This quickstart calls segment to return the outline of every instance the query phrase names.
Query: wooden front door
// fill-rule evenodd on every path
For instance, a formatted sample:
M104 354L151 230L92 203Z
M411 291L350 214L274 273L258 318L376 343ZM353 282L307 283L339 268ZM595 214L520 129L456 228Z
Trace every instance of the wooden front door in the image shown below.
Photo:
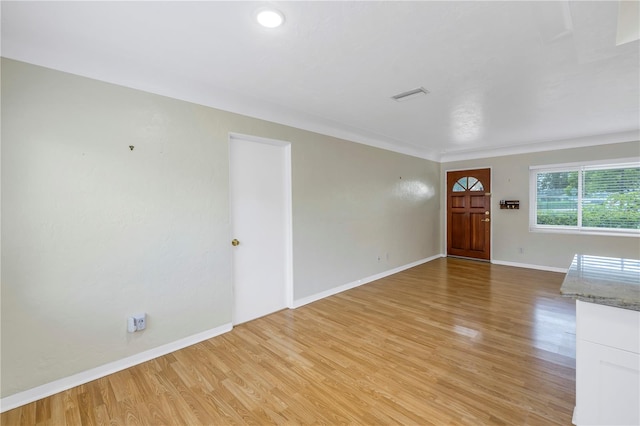
M455 171L447 172L447 255L486 260L490 260L491 199L490 194L490 169L479 169L475 170Z

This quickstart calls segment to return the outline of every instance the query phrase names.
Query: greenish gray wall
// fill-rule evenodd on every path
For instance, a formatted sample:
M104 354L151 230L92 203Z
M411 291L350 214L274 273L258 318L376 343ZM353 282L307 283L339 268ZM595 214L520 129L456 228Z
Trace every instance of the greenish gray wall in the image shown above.
M228 187L228 138L230 132L287 141L292 143L294 299L298 300L441 253L440 164L433 162L214 109L9 60L2 59L2 261L1 349L2 397L7 396L166 344L231 322L232 290ZM138 311L147 311L149 324L144 333L127 334L126 317Z
M446 170L492 167L492 260L557 268L568 268L575 253L617 257L640 258L640 245L638 237L629 237L542 233L529 231L529 167L533 165L549 165L575 162L638 157L640 153L640 142L630 142L542 152L443 163L441 180L445 182ZM520 199L520 210L499 210L500 199ZM523 248L523 253L519 253L519 248ZM443 197L443 206L446 204Z

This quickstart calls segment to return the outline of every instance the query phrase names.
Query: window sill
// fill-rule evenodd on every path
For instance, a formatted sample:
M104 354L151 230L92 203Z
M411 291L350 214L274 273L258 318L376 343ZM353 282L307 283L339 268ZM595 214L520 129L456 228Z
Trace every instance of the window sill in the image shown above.
M577 229L573 228L551 227L530 226L529 231L535 233L567 234L578 235L591 235L604 236L627 237L640 237L640 230L621 230L619 231L610 229L602 230L589 228Z

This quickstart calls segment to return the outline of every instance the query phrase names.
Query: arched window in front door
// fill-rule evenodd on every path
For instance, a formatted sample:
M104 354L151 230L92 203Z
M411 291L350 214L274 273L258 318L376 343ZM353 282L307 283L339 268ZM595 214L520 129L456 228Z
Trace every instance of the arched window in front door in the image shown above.
M484 191L484 187L480 181L474 177L462 177L455 182L453 186L453 192L478 191Z

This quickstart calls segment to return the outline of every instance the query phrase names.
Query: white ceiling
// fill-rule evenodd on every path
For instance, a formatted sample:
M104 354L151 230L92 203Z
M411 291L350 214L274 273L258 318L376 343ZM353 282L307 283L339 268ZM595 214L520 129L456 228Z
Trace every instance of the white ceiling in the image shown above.
M241 2L20 2L2 1L2 56L352 140L436 160L477 157L500 152L541 150L565 146L637 140L640 126L640 68L638 40L616 46L618 2ZM259 27L253 18L255 11L269 3L286 14L285 26L270 30ZM396 103L390 96L422 86L431 92L425 97Z

